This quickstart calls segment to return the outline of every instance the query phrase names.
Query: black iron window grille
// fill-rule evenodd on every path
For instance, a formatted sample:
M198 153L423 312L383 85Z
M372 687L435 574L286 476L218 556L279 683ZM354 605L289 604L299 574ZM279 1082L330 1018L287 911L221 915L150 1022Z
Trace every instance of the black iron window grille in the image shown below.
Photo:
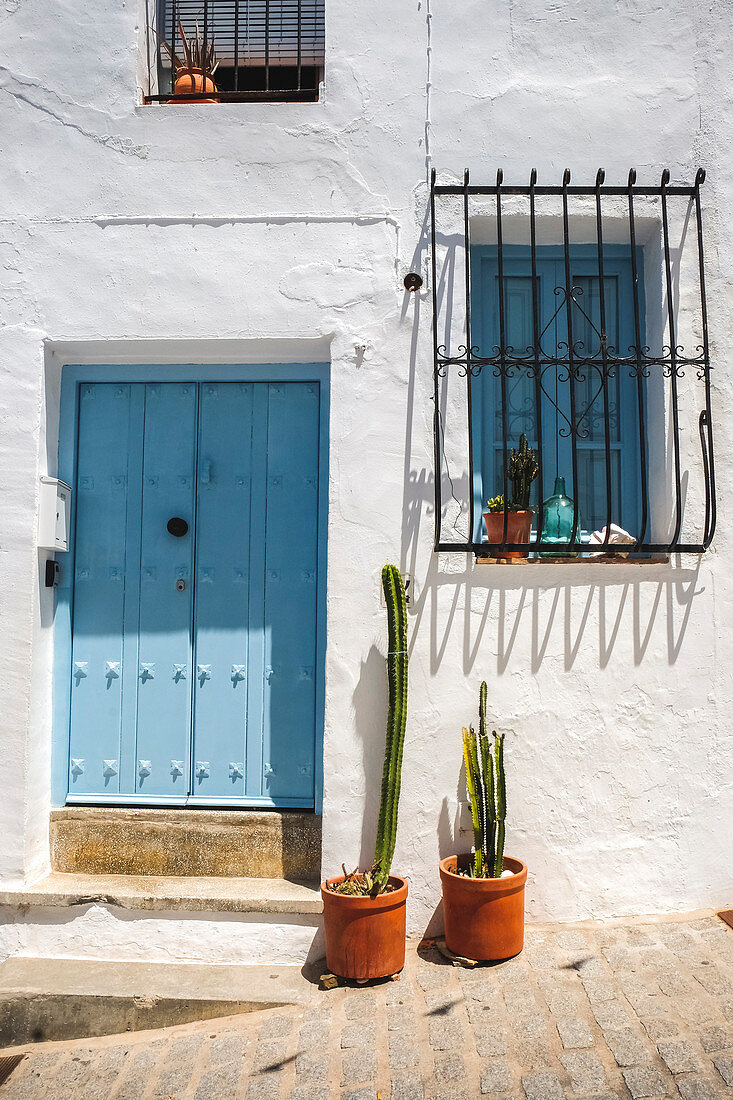
M148 86L145 102L183 102L201 99L201 91L175 89L175 72L187 62L180 27L188 43L196 40L213 45L216 69L211 75L209 62L204 60L203 79L215 83L215 92L209 93L217 102L256 101L317 101L323 76L325 37L324 0L158 0L156 26L148 28L147 45Z
M551 557L559 550L543 531L544 504L561 475L573 502L572 529L561 550L565 556L595 554L643 557L674 552L702 554L712 542L716 518L709 351L700 189L706 174L700 169L692 186L672 185L666 168L658 186L638 186L633 168L624 186L607 185L600 169L593 186L575 186L567 169L561 185L540 187L533 169L528 186L505 186L501 169L494 185L473 186L466 170L462 183L438 184L433 170L430 193L434 360L435 550L493 557L507 550ZM529 545L508 539L509 512L504 510L500 536L489 543L482 511L496 494L512 500L507 464L523 433L537 454L539 468L530 499L534 516ZM614 542L613 527L623 527L633 542Z

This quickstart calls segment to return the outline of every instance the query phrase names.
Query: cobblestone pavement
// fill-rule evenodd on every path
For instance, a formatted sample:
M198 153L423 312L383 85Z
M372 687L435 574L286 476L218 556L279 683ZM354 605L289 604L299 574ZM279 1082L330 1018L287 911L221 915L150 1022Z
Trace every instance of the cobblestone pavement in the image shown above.
M401 981L377 986L321 991L314 987L308 1004L140 1034L35 1047L0 1090L0 1100L94 1100L241 1099L246 1100L325 1100L331 1096L351 1100L455 1100L481 1096L538 1100L681 1097L685 1100L733 1099L733 932L713 916L702 919L529 927L524 954L504 964L467 970L451 967L434 948L411 951Z

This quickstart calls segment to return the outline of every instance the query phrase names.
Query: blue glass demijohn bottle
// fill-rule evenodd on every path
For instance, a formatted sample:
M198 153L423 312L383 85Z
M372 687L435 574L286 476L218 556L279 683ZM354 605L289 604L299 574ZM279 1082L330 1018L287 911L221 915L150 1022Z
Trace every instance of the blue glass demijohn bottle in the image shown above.
M575 512L575 505L572 499L567 496L565 486L565 477L556 477L553 495L547 498L543 504L543 517L541 537L544 543L557 544L557 551L544 550L541 556L546 557L564 556L573 557L578 556L576 551L564 551L560 548L571 541ZM578 520L576 535L576 542L580 537L580 520Z

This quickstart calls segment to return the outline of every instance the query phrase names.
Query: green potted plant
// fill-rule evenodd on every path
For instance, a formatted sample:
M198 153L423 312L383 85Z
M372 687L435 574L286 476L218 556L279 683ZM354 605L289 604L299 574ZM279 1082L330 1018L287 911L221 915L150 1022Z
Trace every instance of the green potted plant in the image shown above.
M467 789L470 802L474 835L474 852L448 857L439 864L443 892L446 947L454 954L465 958L486 961L505 959L518 954L524 946L524 902L527 868L521 860L504 855L506 800L503 748L504 734L487 733L486 718L487 684L483 681L480 688L478 736L472 726L463 729L463 747Z
M385 752L375 852L371 868L342 875L325 881L320 888L323 901L327 967L331 972L342 977L360 981L393 975L404 967L405 954L407 881L390 874L396 839L403 748L406 724L408 670L406 601L403 579L394 565L385 565L382 571L382 584L386 602L388 622L388 652L387 656L389 701Z
M529 506L531 486L538 473L537 453L528 445L526 435L522 432L518 448L512 448L507 469L507 476L512 486L512 500L507 508L503 495L495 496L488 501L484 516L489 544L500 545L503 540L505 514L506 518L506 542L512 544L529 543L533 511ZM527 551L496 550L492 555L501 560L515 559L529 556Z
M213 78L219 63L216 58L213 38L206 43L197 21L195 37L187 37L180 18L178 24L179 35L182 43L183 56L174 52L170 44L155 31L161 45L169 55L174 71L174 95L197 95L197 99L180 101L184 103L189 102L218 102L217 97L210 95L218 90ZM170 99L171 104L177 102Z

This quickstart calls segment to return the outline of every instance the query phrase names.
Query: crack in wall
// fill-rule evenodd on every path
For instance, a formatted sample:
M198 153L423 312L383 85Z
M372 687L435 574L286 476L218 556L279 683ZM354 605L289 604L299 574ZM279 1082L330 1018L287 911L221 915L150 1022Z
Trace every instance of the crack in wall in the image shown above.
M88 113L103 114L92 108L83 106L58 94L29 79L25 79L0 66L0 89L15 100L28 105L41 113L46 115L65 128L74 130L84 137L102 146L120 154L145 159L149 156L150 146L136 145L131 139L112 134L103 134L90 129L63 114L61 108L69 108ZM61 107L54 107L50 101L52 96ZM34 91L41 94L33 95ZM20 86L21 90L12 84Z

